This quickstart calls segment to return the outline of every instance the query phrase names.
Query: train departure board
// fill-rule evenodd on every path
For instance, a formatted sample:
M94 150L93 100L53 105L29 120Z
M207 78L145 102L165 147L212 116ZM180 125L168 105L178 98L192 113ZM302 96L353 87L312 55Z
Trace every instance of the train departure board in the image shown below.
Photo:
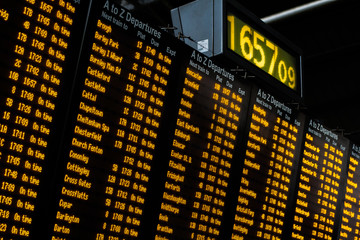
M348 162L347 177L345 187L345 195L341 212L342 214L340 220L341 224L339 228L340 229L338 239L344 240L347 239L351 239L356 240L360 239L360 203L358 197L360 195L359 184L359 175L360 147L355 144L351 144L350 152Z
M69 93L66 89L72 80L83 30L88 3L77 1L55 1L21 0L17 1L0 1L0 27L1 31L0 44L0 75L1 79L0 96L0 159L0 185L0 239L33 239L40 230L38 226L34 231L32 226L41 224L37 221L43 219L37 214L45 206L47 201L43 194L47 189L48 179L53 171L52 166L58 144L58 138L63 119L64 109L62 105L66 103Z
M289 96L282 97L282 90L268 86L266 76L250 69L243 61L207 57L175 38L170 30L163 30L138 16L135 11L124 9L125 1L117 0L82 1L78 0L3 0L0 7L0 240L44 239L49 240L120 240L151 239L158 240L327 239L358 239L360 235L360 198L358 186L360 147L328 129L289 104ZM292 79L294 73L290 69L287 76Z
M304 125L304 115L292 109L269 93L262 89L255 89L251 103L252 109L249 115L250 121L250 126L242 170L239 174L240 184L231 239L235 240L246 239L282 239L284 228L285 218L287 207L291 204L290 199L290 194L291 184L294 180L301 144L302 132Z
M106 1L96 9L102 9L95 22L91 22L95 29L90 30L86 38L91 42L86 45L83 57L84 67L79 70L79 87L75 89L78 99L75 104L72 132L68 140L70 146L65 155L63 182L59 192L58 208L52 235L53 239L121 239L137 239L139 233L146 196L149 186L149 178L158 145L159 132L163 124L164 110L164 101L167 95L173 63L176 52L171 45L171 41L162 33L137 19L118 5Z
M172 134L170 151L166 157L165 166L167 168L157 225L155 239L218 239L222 222L226 196L231 191L228 187L231 167L235 156L237 137L244 121L249 93L246 86L236 79L234 75L194 50L186 66L178 109L175 127Z
M334 229L338 209L341 202L339 195L341 191L341 184L343 181L343 176L346 170L346 160L348 148L348 142L319 123L311 119L305 132L305 136L299 176L296 202L295 207L291 237L293 239L333 239Z

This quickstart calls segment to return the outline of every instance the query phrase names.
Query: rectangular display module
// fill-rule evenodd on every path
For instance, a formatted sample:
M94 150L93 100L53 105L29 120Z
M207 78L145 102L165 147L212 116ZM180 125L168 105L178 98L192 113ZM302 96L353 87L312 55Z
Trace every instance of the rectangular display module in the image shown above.
M282 36L256 16L240 5L238 1L230 0L218 0L223 3L222 16L223 21L222 38L219 42L222 46L223 55L235 62L244 66L249 70L255 73L260 79L261 85L265 84L276 92L282 92L296 99L296 95L301 98L302 96L302 60L301 51L283 36Z
M296 91L300 88L299 73L296 73L300 70L297 64L297 58L293 56L267 38L266 36L254 27L240 19L237 15L229 11L227 14L227 42L227 47L232 51L237 54L275 78L283 84L291 89Z
M360 158L360 147L355 144L351 144L350 155L347 163L348 165L346 182L345 187L345 195L341 212L340 222L339 233L338 239L343 240L347 239L351 239L358 240L360 235L360 204L359 200L360 192L359 188L360 184L359 178L360 170L359 166Z
M54 172L54 161L57 157L59 140L63 126L65 111L69 98L74 69L76 65L88 7L88 3L77 1L57 1L20 0L16 1L0 1L0 75L1 79L0 88L0 183L0 233L1 239L38 239L45 221L43 214L49 198L43 197L44 193L48 194L53 187L49 185L49 180Z
M181 92L178 102L176 125L172 131L170 141L170 152L162 158L167 160L162 163L166 170L159 215L156 230L155 239L218 239L222 225L225 205L225 199L231 190L228 188L231 167L236 155L236 146L240 131L244 127L244 123L249 95L248 87L240 82L231 72L194 50L185 63L185 75L179 88Z
M67 139L68 147L63 158L65 170L62 179L53 228L52 239L74 238L79 239L136 239L139 234L141 222L150 182L150 175L158 150L159 130L167 126L164 121L166 100L173 76L172 70L177 52L171 45L172 41L163 33L143 22L112 1L105 1L92 7L93 20L89 22L88 34L82 57L83 67L79 68L78 83L75 89L75 95L71 131Z
M271 88L277 92L281 92L287 95L298 99L302 97L302 74L301 51L285 38L235 0L198 0L188 2L184 5L171 10L172 23L175 27L174 31L176 36L185 36L184 42L195 49L199 50L207 56L220 59L225 62L230 66L234 67L238 66L243 67L257 75L260 84L264 84Z
M253 91L253 96L250 105L253 109L250 113L250 125L246 147L246 151L242 169L240 170L238 176L240 183L231 238L232 240L249 239L282 239L284 230L285 216L287 210L291 203L291 184L293 184L297 169L302 140L302 133L304 126L304 115L290 108L269 93L262 89L257 89Z
M336 212L338 211L342 196L340 195L341 185L346 168L346 160L348 148L348 141L326 128L321 124L311 119L305 133L303 152L298 183L297 197L295 202L295 212L294 214L291 239L304 239L308 238L315 239L333 239L335 222L337 218Z
M164 99L166 98L174 57L176 53L170 45L171 41L167 40L159 31L145 24L114 3L106 1L101 5L92 7L99 14L88 24L96 29L89 29L82 59L84 67L79 69L78 84L75 88L76 97L74 101L73 124L67 141L70 145L63 158L65 171L61 185L53 229L52 238L116 239L119 235L126 239L137 238L149 183L149 179L160 129L163 125L162 120L164 113Z

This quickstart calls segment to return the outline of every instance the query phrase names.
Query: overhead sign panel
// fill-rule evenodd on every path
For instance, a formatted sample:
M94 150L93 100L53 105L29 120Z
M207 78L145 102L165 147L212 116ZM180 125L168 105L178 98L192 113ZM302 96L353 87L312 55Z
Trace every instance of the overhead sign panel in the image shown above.
M302 97L302 89L301 78L302 74L301 63L301 53L299 49L274 30L269 27L257 17L235 1L227 0L215 0L211 1L199 0L172 10L172 18L174 26L178 29L175 31L178 36L183 37L186 43L210 57L216 57L229 62L231 67L245 68L253 74L261 78L261 83L272 86L273 88L293 97Z
M297 70L298 72L296 57L292 55L276 44L271 40L263 35L263 33L242 20L236 15L230 12L227 12L227 47L235 53L278 80L291 89L296 91L299 87Z

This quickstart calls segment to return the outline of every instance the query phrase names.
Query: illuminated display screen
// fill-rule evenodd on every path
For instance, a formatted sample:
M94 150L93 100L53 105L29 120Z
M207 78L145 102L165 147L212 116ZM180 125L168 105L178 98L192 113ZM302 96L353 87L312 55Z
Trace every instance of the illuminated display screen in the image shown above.
M298 185L298 189L295 207L291 237L295 239L315 238L316 239L333 239L334 229L338 207L341 202L339 195L341 188L342 177L346 169L346 160L348 148L348 142L336 134L330 131L321 124L315 121L311 120L305 134L303 153Z
M227 66L192 49L169 34L151 25L113 1L108 0L87 2L78 0L20 0L0 2L0 77L0 239L94 239L98 240L153 239L161 240L172 239L303 239L356 238L358 229L359 196L356 177L360 151L356 145L352 145L347 156L350 143L314 121L305 129L305 115L291 108L280 99L281 92L273 92L258 86ZM277 45L233 15L228 15L229 25L235 35L229 41L229 48L234 44L234 51L248 56L250 61L257 64L294 90L298 87L296 66ZM341 190L341 183L347 188Z
M1 30L0 49L0 73L1 79L0 110L0 185L0 239L23 239L33 237L41 231L39 227L42 219L38 214L46 205L46 198L39 198L47 191L53 187L47 185L49 177L53 174L53 162L56 157L59 136L64 113L63 105L67 100L69 94L66 90L71 82L77 59L72 57L79 54L80 39L77 34L81 34L85 18L84 11L87 11L88 3L77 1L51 1L23 0L19 1L0 1L0 26Z
M359 239L360 231L359 233L360 221L360 209L358 197L360 194L359 186L360 183L358 178L360 169L359 167L360 155L360 146L353 144L351 146L349 159L348 160L348 165L346 181L345 188L345 195L343 204L341 212L342 212L341 221L340 229L338 239L344 240L347 239L352 239L356 240Z
M286 210L291 205L290 198L291 183L294 181L293 176L295 175L301 143L302 133L304 122L304 116L290 108L270 94L262 89L258 89L255 93L251 103L253 108L250 114L250 126L246 148L245 156L241 175L234 221L232 237L230 238L234 240L255 238L264 239L282 239L284 228Z
M222 225L226 197L232 189L228 188L231 169L235 156L237 137L245 117L244 106L247 105L249 93L246 86L235 80L235 76L202 55L193 51L187 66L182 88L175 128L171 141L170 153L163 159L170 159L164 164L167 166L166 175L156 231L155 239L218 239Z
M242 20L235 14L228 12L227 15L227 47L232 51L239 55L249 62L273 77L288 87L293 90L297 90L300 88L299 79L299 73L300 69L298 67L297 58L283 49L270 39L269 39L260 31Z
M51 238L119 239L134 239L138 237L150 182L150 176L159 146L158 140L161 128L167 123L162 120L166 114L164 108L171 79L173 63L176 52L164 34L149 26L142 28L140 21L117 5L107 2L101 6L101 16L93 23L96 27L86 36L89 42L82 58L84 66L80 71L77 92L79 99L75 104L72 131L68 141L70 145L65 155L65 171L62 185L59 191L58 208Z

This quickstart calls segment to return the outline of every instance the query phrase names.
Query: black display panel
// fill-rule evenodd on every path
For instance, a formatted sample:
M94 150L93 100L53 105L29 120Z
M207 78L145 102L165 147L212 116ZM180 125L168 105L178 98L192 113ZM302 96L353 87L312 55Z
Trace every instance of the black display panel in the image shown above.
M242 239L282 239L284 229L286 212L291 203L291 195L293 191L291 187L294 182L298 163L302 140L302 134L304 126L304 115L292 109L279 100L274 96L262 89L255 88L253 92L253 96L250 103L252 110L249 115L250 120L250 124L246 146L246 150L242 168L239 172L240 186L238 192L237 202L231 239L235 240Z
M337 134L332 132L321 124L313 120L310 120L307 128L305 134L301 165L299 169L300 173L298 182L297 197L294 203L295 205L291 238L296 239L332 239L336 231L334 231L338 217L342 197L341 192L341 187L345 177L347 152L349 145L348 141Z
M360 235L360 209L358 197L360 196L359 183L359 175L360 147L355 144L351 144L350 152L349 157L347 160L347 175L345 187L345 195L343 201L343 206L342 206L338 239L344 240L349 239L358 240Z
M179 86L180 94L175 126L171 133L170 144L170 151L162 157L166 175L162 183L163 189L155 235L155 239L218 239L224 218L224 213L226 198L229 194L229 188L230 172L233 162L236 158L238 137L245 125L246 109L250 92L247 86L242 83L233 74L205 56L193 50L186 63L185 75L181 80L183 84Z
M64 154L62 158L64 171L58 192L57 208L51 237L57 239L67 238L72 239L137 239L142 226L144 207L149 196L148 191L151 186L151 174L154 162L159 160L157 156L160 150L160 130L166 128L166 108L169 103L169 88L174 82L173 68L177 51L172 44L172 38L143 22L115 3L107 1L92 7L94 18L90 20L85 42L74 95L72 123L69 127L71 135L67 136Z
M59 140L62 132L64 117L69 99L70 90L79 52L88 5L85 1L56 1L21 0L17 1L1 1L0 6L0 75L1 79L0 96L0 185L0 233L1 239L36 239L41 230L40 226L44 226L44 215L48 202L46 195L53 187L49 184L54 172L54 160L57 155Z

